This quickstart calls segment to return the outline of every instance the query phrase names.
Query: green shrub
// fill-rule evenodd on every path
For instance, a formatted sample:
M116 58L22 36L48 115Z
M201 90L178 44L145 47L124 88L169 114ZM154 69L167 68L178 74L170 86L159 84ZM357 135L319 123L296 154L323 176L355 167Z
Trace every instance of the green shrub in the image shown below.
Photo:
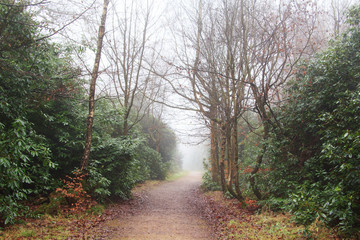
M202 177L202 183L201 187L206 191L219 191L221 190L221 186L216 181L215 183L212 179L211 173L209 169L209 166L206 159L204 159L204 163L203 161L205 171Z
M310 224L316 219L320 219L328 226L339 230L339 234L347 236L357 236L360 229L360 171L359 167L360 153L360 107L360 31L359 20L360 6L351 8L349 18L350 27L343 37L331 43L328 49L313 59L299 66L297 78L288 88L289 100L282 108L278 110L277 121L281 122L281 128L273 129L268 146L271 171L269 175L269 184L271 188L271 199L281 198L290 200L287 209L291 210L298 221L304 224Z

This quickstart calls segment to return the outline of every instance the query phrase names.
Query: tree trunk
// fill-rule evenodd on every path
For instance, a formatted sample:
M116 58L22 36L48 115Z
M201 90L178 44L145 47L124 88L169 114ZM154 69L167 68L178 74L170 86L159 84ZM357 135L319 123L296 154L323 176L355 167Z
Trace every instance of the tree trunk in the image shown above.
M244 198L240 189L239 182L239 175L238 158L238 154L237 127L237 118L235 117L231 120L233 121L233 125L232 129L228 129L227 139L228 149L228 157L229 163L228 161L229 167L228 165L229 172L227 188L231 195L237 199L241 202L243 202Z
M255 174L257 173L261 166L263 159L265 152L266 154L267 146L265 142L268 138L270 129L269 122L270 120L266 111L265 106L265 100L263 100L259 97L257 97L256 100L257 105L264 128L263 139L264 143L263 143L261 151L257 157L256 164L254 168L251 173L251 175L249 179L251 188L258 199L261 200L263 197L261 193L256 184L255 178Z
M221 183L222 191L225 192L226 192L226 188L225 169L225 164L226 146L226 127L224 123L222 123L221 126L221 138L220 157L220 171Z
M89 159L91 147L92 135L92 128L94 119L95 105L95 94L96 80L97 80L100 61L102 48L103 44L103 38L105 34L105 25L106 21L107 11L109 0L104 0L103 9L102 13L97 42L97 48L94 66L93 68L91 80L90 84L89 103L89 111L87 124L86 137L85 147L81 161L81 169L83 170L87 168L89 164Z
M126 136L128 135L129 129L128 121L128 117L127 116L124 118L123 129L123 135Z
M238 150L239 152L238 141L238 130L237 125L238 120L239 119L235 118L234 127L233 126L232 137L233 153L233 157L234 177L235 191L238 197L236 198L240 200L240 201L244 201L244 196L243 198L242 192L240 188L239 177L239 165L238 160L239 162L239 157Z
M211 169L212 181L217 182L219 182L218 173L218 150L217 131L217 123L211 120L210 133L211 131Z

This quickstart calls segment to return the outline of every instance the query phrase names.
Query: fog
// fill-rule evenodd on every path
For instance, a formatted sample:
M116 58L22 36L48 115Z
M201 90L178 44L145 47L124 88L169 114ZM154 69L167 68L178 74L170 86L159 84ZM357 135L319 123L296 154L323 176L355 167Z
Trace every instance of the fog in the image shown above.
M205 126L204 122L199 114L195 112L191 111L187 111L171 108L164 107L163 112L163 119L167 124L175 133L177 137L177 149L179 153L181 159L182 165L183 170L188 171L204 171L203 160L209 158L210 152L209 129ZM180 97L173 96L174 101L173 102L177 101L185 106L187 104L181 101Z
M179 144L178 149L181 154L182 158L182 164L183 170L190 171L203 171L204 169L203 165L203 161L209 157L209 145L206 143L195 145L189 144L185 144L181 143L183 144Z

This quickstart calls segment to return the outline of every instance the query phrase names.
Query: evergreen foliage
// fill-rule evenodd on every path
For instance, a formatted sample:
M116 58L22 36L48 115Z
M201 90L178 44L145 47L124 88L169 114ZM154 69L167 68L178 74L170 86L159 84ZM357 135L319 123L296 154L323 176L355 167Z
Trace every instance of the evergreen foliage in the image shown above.
M33 21L30 13L25 11L24 6L10 5L0 5L0 15L1 23L0 30L1 37L0 50L0 133L0 203L0 214L6 224L11 222L19 215L19 209L23 208L19 201L26 199L27 195L40 193L49 189L51 185L50 170L57 165L51 159L51 149L46 138L36 131L37 125L37 117L46 118L46 114L41 110L55 94L63 92L67 86L59 91L55 83L61 73L65 79L69 79L67 73L73 69L64 69L64 60L58 56L55 45L44 41L37 41L39 29L37 23Z
M348 21L351 26L341 39L332 42L330 47L312 60L299 67L299 73L295 81L290 84L288 93L290 100L278 113L278 119L281 123L281 128L273 129L269 144L271 151L271 161L270 166L273 170L270 183L272 191L272 201L279 198L290 204L286 208L292 211L299 222L309 224L318 218L325 222L328 226L337 228L343 234L355 235L360 229L360 171L359 167L360 151L359 145L360 137L359 133L360 125L359 117L360 110L359 106L360 96L359 86L360 78L360 35L359 20L360 6L350 9Z

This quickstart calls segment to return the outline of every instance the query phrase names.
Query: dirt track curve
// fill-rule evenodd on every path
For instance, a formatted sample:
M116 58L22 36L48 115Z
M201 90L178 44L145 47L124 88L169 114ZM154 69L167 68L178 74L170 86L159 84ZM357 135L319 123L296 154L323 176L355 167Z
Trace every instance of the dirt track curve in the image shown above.
M214 239L212 229L207 222L200 217L200 212L196 205L196 194L201 182L201 173L191 173L175 181L163 183L153 188L142 196L142 204L139 205L132 215L128 216L124 216L106 223L106 225L115 227L115 230L108 239L131 240L194 240L203 239L210 240Z

